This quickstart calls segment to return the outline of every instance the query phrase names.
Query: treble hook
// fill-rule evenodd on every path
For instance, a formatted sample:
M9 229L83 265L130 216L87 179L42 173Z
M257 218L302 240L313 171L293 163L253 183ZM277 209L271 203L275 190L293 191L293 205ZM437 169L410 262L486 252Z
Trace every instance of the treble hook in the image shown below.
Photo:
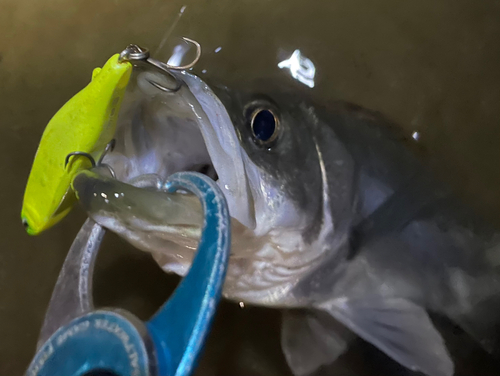
M79 151L73 152L68 154L65 159L65 163L64 167L66 168L72 156L82 156L87 158L91 162L92 168L99 167L107 167L110 172L112 177L116 179L116 175L113 169L109 165L102 162L105 156L109 151L113 151L116 143L116 139L112 139L106 146L97 163L94 158L91 154L84 152Z
M201 56L201 46L198 42L186 37L181 37L185 41L191 43L196 46L196 57L191 63L181 66L174 66L154 59L150 57L149 49L132 44L131 44L124 50L120 54L119 61L139 62L146 63L151 65L166 74L170 75L176 82L176 88L168 88L158 83L148 79L147 81L156 88L165 92L175 92L179 90L183 83L170 71L174 70L178 71L190 69L197 63Z

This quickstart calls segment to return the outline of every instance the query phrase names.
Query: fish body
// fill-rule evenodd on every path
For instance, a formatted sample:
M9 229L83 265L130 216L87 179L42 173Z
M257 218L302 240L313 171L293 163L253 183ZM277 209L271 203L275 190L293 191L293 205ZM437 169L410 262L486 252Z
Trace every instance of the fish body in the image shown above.
M232 219L232 250L224 292L226 298L261 305L293 309L284 311L282 342L284 353L295 375L307 375L322 365L331 363L347 348L350 330L373 344L406 367L433 376L453 375L453 365L443 340L428 316L427 310L447 316L492 350L497 345L493 329L498 322L499 293L497 233L465 210L459 209L449 191L438 184L424 169L417 158L394 137L382 116L352 105L338 104L322 109L286 95L253 95L211 88L198 77L180 72L177 77L186 83L178 93L168 96L145 84L147 77L142 76L127 100L117 134L117 148L105 158L115 171L118 181L105 178L82 180L75 188L85 209L93 219L120 235L139 248L151 252L164 270L185 275L195 248L187 239L196 241L199 233L185 231L186 226L197 226L191 219L169 224L169 211L151 189L126 189L126 182L159 187L162 179L179 170L196 170L205 165L215 169L217 181L226 197ZM166 209L163 214L154 209L161 206ZM172 225L179 230L173 235Z
M132 71L132 65L128 62L120 62L118 53L110 58L103 67L94 69L91 82L64 105L53 117L49 122L42 136L32 167L28 180L25 192L21 216L28 233L34 235L52 226L65 216L70 210L75 201L74 195L69 188L75 173L91 165L86 158L72 157L67 166L65 164L66 157L73 152L85 152L97 159L111 140L115 132L116 122L121 102Z

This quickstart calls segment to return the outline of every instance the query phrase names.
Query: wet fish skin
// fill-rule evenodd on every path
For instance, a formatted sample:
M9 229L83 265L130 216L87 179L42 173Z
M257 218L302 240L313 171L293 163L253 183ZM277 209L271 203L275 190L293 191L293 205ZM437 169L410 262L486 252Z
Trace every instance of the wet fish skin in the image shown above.
M475 215L457 206L449 191L437 183L423 168L416 157L393 136L382 116L355 106L338 103L326 109L314 107L287 95L256 96L218 88L214 99L208 86L192 76L184 76L189 92L182 93L199 118L209 117L210 106L216 107L220 99L230 119L242 151L234 157L243 160L249 193L248 200L254 211L255 227L246 227L233 237L233 250L225 288L226 297L264 305L310 309L302 318L285 312L282 342L285 354L295 374L302 375L336 359L349 344L331 322L339 322L410 369L419 370L431 376L453 375L453 365L442 339L429 318L426 309L448 316L479 340L493 348L497 346L494 328L499 319L490 313L500 307L498 296L500 285L496 268L498 259L496 231L475 219ZM248 123L248 115L256 106L271 109L280 116L281 135L272 147L263 147L254 142ZM134 198L138 206L151 200L151 192L141 190ZM122 225L124 220L110 211L104 219L114 218L115 223L106 223L111 230ZM158 244L149 244L146 236L141 248L159 254ZM300 357L313 347L324 354L318 357ZM140 231L132 226L122 236L129 240ZM148 207L141 207L140 215L144 223L149 222ZM166 270L180 271L162 263L161 256L158 260ZM140 173L141 161L133 166ZM158 171L166 175L175 171ZM204 142L215 142L206 136ZM123 183L115 181L116 189Z

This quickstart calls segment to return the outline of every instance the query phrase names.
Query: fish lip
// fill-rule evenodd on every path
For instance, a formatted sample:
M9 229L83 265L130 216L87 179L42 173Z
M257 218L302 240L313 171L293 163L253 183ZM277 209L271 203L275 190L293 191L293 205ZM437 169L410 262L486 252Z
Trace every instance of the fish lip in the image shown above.
M235 219L248 228L255 229L256 225L256 220L253 205L253 196L246 170L254 167L241 146L237 133L226 108L219 98L201 78L184 71L174 73L185 85L190 93L197 102L199 108L192 107L199 120L198 124L210 157L212 165L215 169L219 178L217 183L226 197L231 217Z

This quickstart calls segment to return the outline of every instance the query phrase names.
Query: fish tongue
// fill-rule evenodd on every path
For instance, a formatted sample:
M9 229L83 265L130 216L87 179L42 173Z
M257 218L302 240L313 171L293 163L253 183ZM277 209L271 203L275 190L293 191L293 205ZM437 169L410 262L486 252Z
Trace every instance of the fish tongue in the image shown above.
M83 172L77 175L73 181L72 186L81 204L90 217L98 223L112 231L117 233L141 249L148 251L156 251L160 244L166 240L189 247L195 248L200 237L203 215L201 204L195 195L159 191L163 185L161 178L155 175L148 175L133 180L134 186L103 175L97 170Z

